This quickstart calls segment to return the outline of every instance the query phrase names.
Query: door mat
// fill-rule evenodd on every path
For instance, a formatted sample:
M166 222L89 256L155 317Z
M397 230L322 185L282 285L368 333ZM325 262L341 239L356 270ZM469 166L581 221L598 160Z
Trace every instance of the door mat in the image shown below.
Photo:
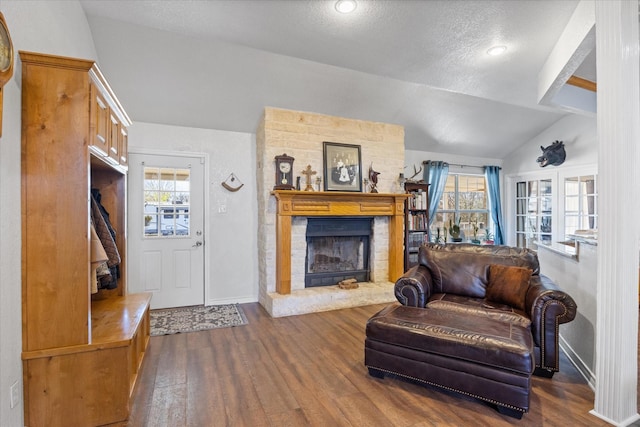
M241 307L237 304L228 304L224 305L204 306L194 306L152 310L150 312L150 335L153 336L200 331L218 328L238 326L247 324L247 320Z

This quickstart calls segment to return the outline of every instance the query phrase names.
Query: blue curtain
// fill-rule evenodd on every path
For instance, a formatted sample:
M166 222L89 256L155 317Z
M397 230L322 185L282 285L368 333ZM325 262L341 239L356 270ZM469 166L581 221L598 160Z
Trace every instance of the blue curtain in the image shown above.
M428 216L429 226L431 225L435 217L439 202L443 194L448 174L449 164L441 161L425 161L424 180L429 184L428 197L428 208L429 206ZM429 239L431 237L429 231Z
M485 174L488 187L489 204L491 216L495 226L494 235L494 241L496 245L504 244L505 241L503 231L503 224L501 203L500 194L500 186L499 181L500 167L496 166L485 166Z

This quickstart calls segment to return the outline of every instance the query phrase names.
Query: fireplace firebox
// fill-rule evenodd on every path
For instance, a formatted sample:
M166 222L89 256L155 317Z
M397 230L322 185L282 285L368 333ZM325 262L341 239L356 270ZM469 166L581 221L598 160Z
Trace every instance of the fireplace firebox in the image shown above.
M342 280L354 278L359 282L369 281L369 254L370 240L372 233L372 217L322 217L318 218L308 218L306 234L307 247L305 265L305 287L311 287L335 285Z

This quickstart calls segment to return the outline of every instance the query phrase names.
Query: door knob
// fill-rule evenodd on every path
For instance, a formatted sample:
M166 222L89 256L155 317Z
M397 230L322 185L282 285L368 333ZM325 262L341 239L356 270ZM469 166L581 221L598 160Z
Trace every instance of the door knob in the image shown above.
M196 241L196 243L191 247L199 247L203 245L204 244L200 241Z

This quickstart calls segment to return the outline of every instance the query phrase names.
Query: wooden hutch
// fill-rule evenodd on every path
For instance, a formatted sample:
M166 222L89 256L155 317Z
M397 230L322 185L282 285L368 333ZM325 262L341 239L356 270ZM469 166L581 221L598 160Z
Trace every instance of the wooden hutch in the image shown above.
M93 61L89 61L20 51L22 70L22 275L23 372L26 426L93 426L126 422L129 414L129 402L149 339L149 294L128 294L126 279L126 216L127 130L130 120ZM117 233L116 243L121 255L120 274L116 289L91 294L90 241L90 192L93 187L100 190L104 206Z

